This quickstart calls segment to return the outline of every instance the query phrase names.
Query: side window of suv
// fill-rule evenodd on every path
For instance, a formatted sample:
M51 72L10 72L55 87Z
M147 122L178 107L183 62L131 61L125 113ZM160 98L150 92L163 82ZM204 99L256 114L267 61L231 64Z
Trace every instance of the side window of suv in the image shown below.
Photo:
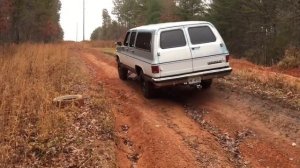
M151 52L151 46L152 34L149 32L139 32L136 39L136 43L135 47L139 49L145 50Z
M214 42L216 41L216 38L214 34L210 28L211 27L205 26L202 26L198 27L192 27L188 29L189 34L191 41L191 43L195 45L196 44L200 44Z
M132 32L130 37L130 41L129 46L132 47L134 46L135 42L136 32Z
M186 46L186 40L184 35L183 30L179 29L175 29L177 30L164 31L161 33L160 38L160 45L162 49L174 48L179 47Z
M130 32L127 32L125 39L123 44L125 45L123 46L128 46L129 42L129 38Z

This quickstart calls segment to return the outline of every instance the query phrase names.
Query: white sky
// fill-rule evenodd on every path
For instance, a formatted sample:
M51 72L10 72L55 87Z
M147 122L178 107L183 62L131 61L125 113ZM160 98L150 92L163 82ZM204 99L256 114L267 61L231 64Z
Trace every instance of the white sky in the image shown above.
M61 10L61 14L60 23L63 29L64 33L64 40L69 40L76 41L76 30L77 24L78 26L78 38L77 40L80 41L83 39L83 9L83 0L61 0L62 6ZM113 0L85 0L86 5L85 6L86 10L85 14L86 18L85 31L85 39L88 40L90 39L90 36L94 29L102 25L102 11L105 7L111 15L111 13L113 6Z

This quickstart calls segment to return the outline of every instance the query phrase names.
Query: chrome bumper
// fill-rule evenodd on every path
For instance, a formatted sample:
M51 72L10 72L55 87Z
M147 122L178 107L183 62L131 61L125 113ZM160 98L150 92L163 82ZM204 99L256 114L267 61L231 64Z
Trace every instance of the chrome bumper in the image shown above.
M157 78L153 78L151 79L155 86L157 87L172 86L182 84L188 84L188 79L190 78L197 77L201 77L202 80L204 80L216 78L220 78L228 75L232 72L232 68L230 67L224 67L226 68L212 70L208 70L181 75L168 77Z

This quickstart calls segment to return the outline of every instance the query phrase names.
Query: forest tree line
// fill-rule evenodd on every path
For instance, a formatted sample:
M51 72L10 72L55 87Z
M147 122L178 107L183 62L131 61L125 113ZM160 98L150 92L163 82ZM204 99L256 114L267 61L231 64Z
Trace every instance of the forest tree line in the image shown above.
M59 23L59 19L60 17L59 13L61 6L60 0L0 0L0 43L14 42L15 43L25 42L29 41L34 42L51 42L63 39L63 31Z
M256 63L260 64L271 65L276 63L284 57L286 50L292 51L296 48L295 52L288 52L299 55L294 56L297 63L300 63L299 51L300 45L300 0L209 0L118 0L114 0L114 6L112 14L116 16L117 20L112 20L110 15L107 10L103 10L103 25L95 30L91 37L92 40L115 40L120 39L129 28L147 24L175 21L204 20L212 22L220 32L226 43L230 51L238 57L246 57Z

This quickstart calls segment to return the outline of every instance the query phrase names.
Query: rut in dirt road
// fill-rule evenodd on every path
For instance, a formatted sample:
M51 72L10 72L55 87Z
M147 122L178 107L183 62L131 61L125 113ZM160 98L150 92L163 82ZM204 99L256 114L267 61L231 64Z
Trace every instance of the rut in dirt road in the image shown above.
M218 86L206 91L197 91L187 88L178 88L170 90L162 90L159 98L152 100L148 100L144 99L140 90L138 82L131 80L124 82L118 79L115 61L113 57L104 55L92 49L86 49L80 53L88 67L98 75L96 80L103 84L109 99L113 105L113 109L116 120L117 143L118 151L117 150L118 163L120 167L242 167L299 167L300 163L299 156L300 156L299 147L290 145L293 141L299 144L299 120L291 118L279 112L281 115L273 115L268 108L270 102L262 101L258 98L245 95L225 89L220 89L220 83L215 84ZM286 132L284 127L271 122L282 120L284 123L289 124L294 132ZM286 109L281 109L274 104L270 107L295 113ZM271 121L264 122L267 116ZM260 104L255 102L260 100Z

